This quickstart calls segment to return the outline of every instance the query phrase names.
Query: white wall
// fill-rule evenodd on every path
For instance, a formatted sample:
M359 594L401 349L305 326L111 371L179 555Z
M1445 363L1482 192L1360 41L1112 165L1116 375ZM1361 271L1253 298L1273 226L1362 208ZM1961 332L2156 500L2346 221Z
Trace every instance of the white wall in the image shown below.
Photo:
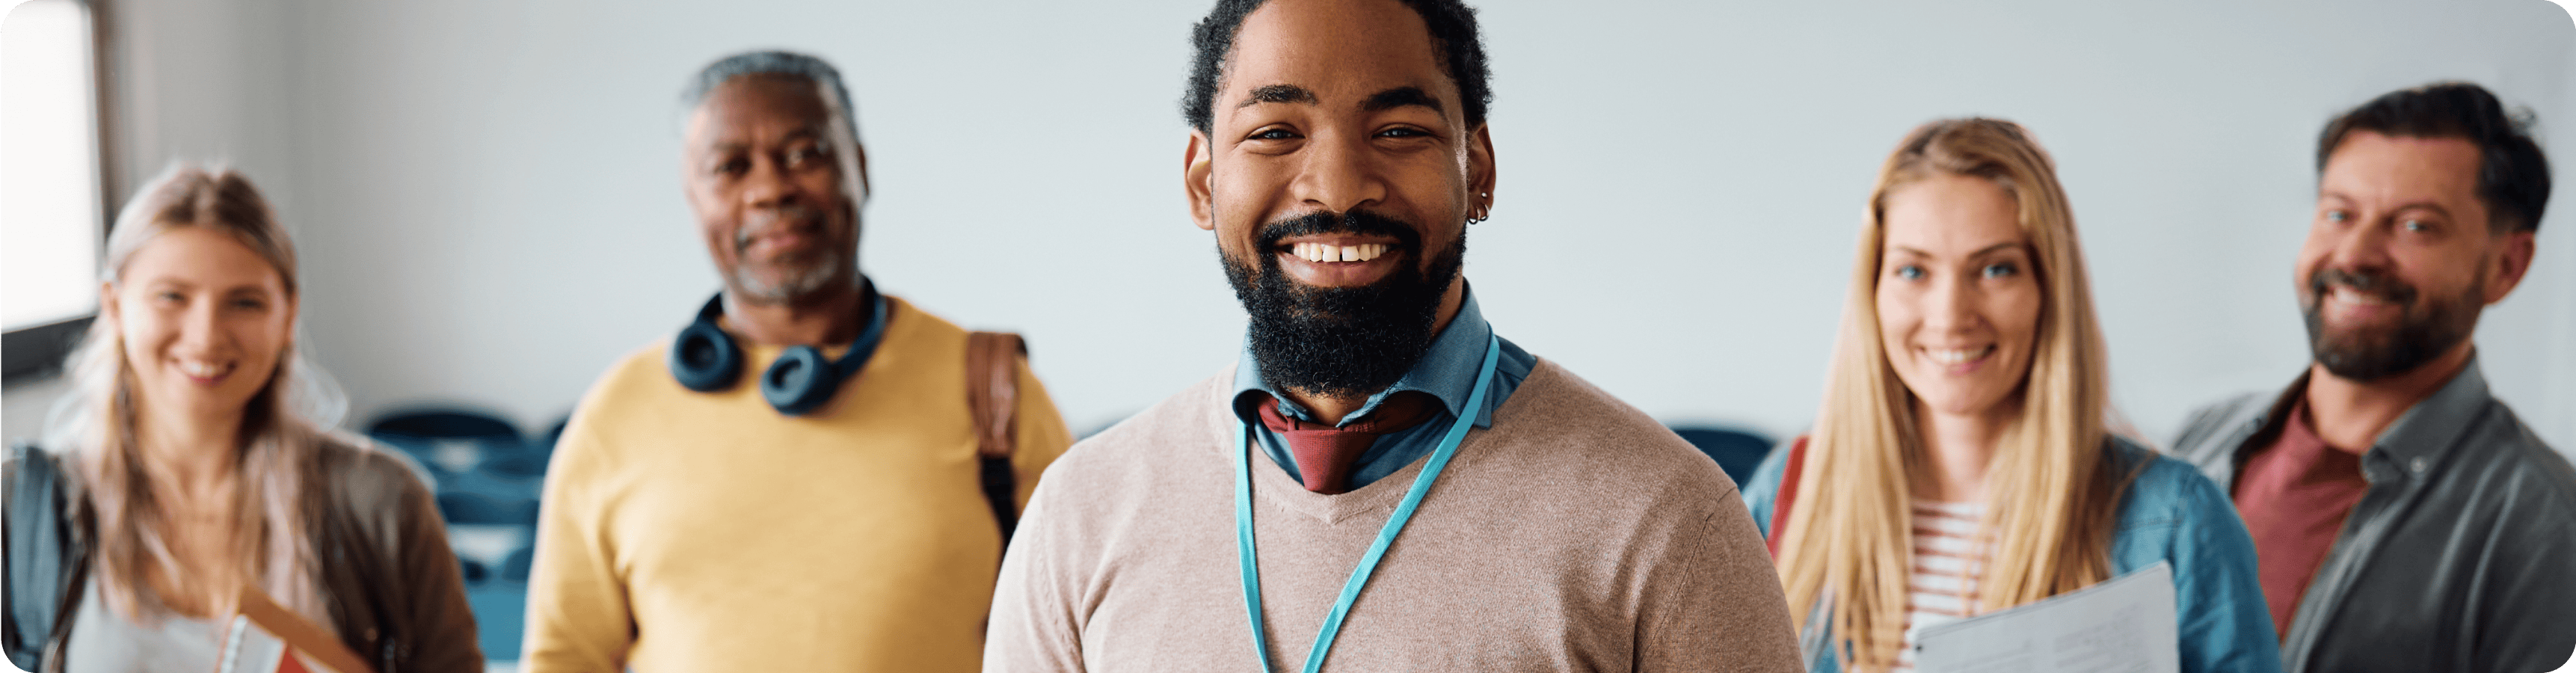
M1223 367L1234 355L1242 321L1204 233L1190 226L1178 186L1185 131L1175 110L1188 55L1185 35L1207 0L1102 3L560 2L341 3L306 0L150 0L112 4L129 62L122 93L143 119L126 172L145 176L167 156L229 153L272 193L305 249L311 346L354 396L353 418L424 399L486 403L534 427L561 415L610 361L677 328L716 283L678 191L675 93L693 68L730 51L775 46L811 51L839 63L852 83L874 172L862 266L885 287L968 327L1016 329L1031 337L1037 369L1077 430L1119 418ZM2312 139L2329 115L2384 91L2442 78L2471 78L2538 112L2563 183L2576 183L2576 25L2543 1L2416 2L1876 3L1489 2L1479 4L1496 75L1492 120L1501 176L1494 219L1473 229L1468 274L1504 334L1661 418L1730 421L1787 434L1812 417L1865 191L1882 157L1911 125L1940 116L1984 113L2027 123L2056 156L2082 226L2114 358L2115 397L2140 426L2161 437L2193 406L2231 392L2281 386L2306 360L2288 272L2312 203ZM2558 448L2576 447L2576 208L2562 183L2530 279L2483 321L2478 340L2494 390Z

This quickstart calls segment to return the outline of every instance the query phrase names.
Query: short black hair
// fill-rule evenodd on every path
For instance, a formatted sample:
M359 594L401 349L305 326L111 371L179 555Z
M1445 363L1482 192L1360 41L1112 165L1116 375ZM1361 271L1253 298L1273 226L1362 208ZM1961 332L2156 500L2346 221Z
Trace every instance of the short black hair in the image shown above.
M2426 138L2463 138L2477 147L2480 155L2476 192L2490 210L2490 227L2497 232L2537 230L2551 190L2551 176L2545 155L2529 132L2535 116L2527 109L2509 111L2495 95L2477 84L2453 81L2437 83L2386 93L2332 119L2320 136L2316 159L2320 175L2337 147L2354 131L2369 131L2392 136Z
M1490 77L1473 10L1457 0L1397 0L1422 16L1441 64L1458 88L1463 101L1465 123L1471 128L1483 123L1491 100ZM1264 5L1268 0L1218 0L1208 15L1195 26L1191 40L1195 55L1181 107L1186 123L1202 133L1212 133L1214 101L1219 94L1219 81L1243 19Z

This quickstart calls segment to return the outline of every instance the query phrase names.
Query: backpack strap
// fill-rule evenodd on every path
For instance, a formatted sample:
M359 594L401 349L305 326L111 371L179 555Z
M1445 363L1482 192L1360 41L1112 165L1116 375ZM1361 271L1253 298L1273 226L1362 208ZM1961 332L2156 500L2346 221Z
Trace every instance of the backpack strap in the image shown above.
M980 331L969 333L966 351L967 400L976 435L981 486L994 514L1006 548L1015 529L1018 517L1016 497L1018 479L1011 461L1016 448L1016 411L1019 396L1017 364L1027 353L1025 342L1018 334Z
M52 454L30 444L20 443L9 446L6 475L0 475L0 501L6 502L5 527L5 584L7 592L5 628L0 628L0 645L4 645L8 659L21 670L40 670L45 648L57 629L67 598L72 560L79 553L63 514L65 493L61 465Z
M1801 479L1808 440L1808 436L1799 436L1793 440L1787 457L1782 479L1775 493L1775 498L1766 545L1775 560L1780 552L1780 546Z

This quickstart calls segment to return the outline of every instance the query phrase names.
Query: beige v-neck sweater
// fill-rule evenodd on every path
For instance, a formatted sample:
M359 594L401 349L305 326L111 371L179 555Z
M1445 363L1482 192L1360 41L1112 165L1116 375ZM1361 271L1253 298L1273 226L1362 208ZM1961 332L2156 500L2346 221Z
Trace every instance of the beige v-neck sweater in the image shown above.
M1323 671L1798 671L1800 667L1782 592L1757 531L1728 478L1709 460L1654 420L1544 359L1494 414L1492 428L1472 430L1353 606ZM1230 372L1206 380L1069 450L1038 487L1002 567L983 670L993 672L1259 671L1241 591L1234 514L1232 456L1242 424L1225 406ZM1341 496L1307 492L1269 459L1252 456L1255 526L1271 671L1297 672L1346 579L1426 461Z

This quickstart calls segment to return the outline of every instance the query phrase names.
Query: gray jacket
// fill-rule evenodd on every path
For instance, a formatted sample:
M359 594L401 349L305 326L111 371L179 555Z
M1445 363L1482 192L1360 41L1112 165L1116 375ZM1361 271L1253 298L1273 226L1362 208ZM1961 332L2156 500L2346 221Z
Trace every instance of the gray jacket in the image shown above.
M2462 372L2383 431L2361 461L2368 488L2352 510L2301 601L2281 648L2285 671L2549 671L2563 664L2576 646L2576 468L2532 433L2488 389L2474 357ZM2304 374L2280 394L2249 394L2196 411L2173 444L2174 450L2228 492L2250 451L2271 445L2308 384Z

